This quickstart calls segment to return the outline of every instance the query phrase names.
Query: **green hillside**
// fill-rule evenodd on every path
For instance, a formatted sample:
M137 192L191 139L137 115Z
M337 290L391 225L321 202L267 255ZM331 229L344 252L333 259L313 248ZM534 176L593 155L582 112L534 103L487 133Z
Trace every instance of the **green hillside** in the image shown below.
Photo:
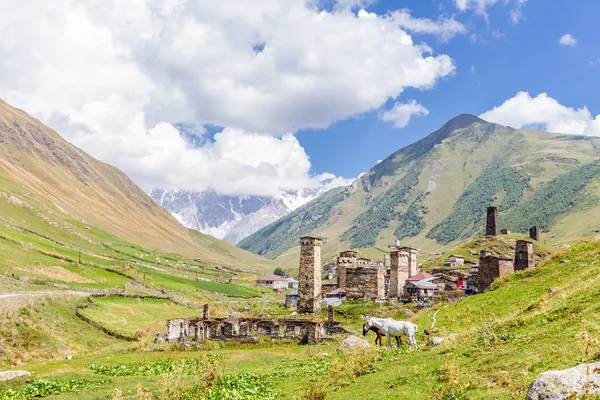
M347 188L341 188L326 194L240 242L238 246L290 266L296 262L298 236L312 234L325 238L324 250L327 255L346 248L385 250L398 237L406 244L420 248L427 252L440 252L451 248L462 241L482 234L486 208L490 205L498 206L501 227L516 232L527 233L530 227L536 225L543 229L542 240L551 245L592 236L600 227L600 214L595 207L600 194L600 173L597 161L600 155L600 138L578 137L531 130L518 130L486 122L472 115L461 115L450 121L437 131L419 141L396 152L373 168Z

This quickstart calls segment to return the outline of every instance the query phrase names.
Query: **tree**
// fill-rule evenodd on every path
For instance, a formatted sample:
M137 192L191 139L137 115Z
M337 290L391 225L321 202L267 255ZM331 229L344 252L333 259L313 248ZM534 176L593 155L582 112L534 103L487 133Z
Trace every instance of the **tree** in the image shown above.
M276 275L284 277L287 275L281 267L276 267L273 273Z

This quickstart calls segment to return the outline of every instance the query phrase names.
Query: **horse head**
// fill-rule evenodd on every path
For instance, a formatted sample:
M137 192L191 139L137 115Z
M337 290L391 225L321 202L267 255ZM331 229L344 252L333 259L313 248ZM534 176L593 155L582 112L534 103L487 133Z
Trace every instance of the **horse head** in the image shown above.
M371 328L372 326L372 322L371 317L368 317L364 325L363 326L363 336L367 334Z

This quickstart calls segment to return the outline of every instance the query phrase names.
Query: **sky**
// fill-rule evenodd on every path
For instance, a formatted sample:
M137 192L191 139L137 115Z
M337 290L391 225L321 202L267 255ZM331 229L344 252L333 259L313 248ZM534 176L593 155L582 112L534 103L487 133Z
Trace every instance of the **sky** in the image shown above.
M468 113L514 128L531 127L560 133L600 136L600 53L598 19L600 3L595 0L298 0L128 0L3 0L0 4L0 98L42 120L68 140L95 157L120 168L144 189L212 190L220 194L276 196L283 190L343 186L395 151L431 133L457 114Z

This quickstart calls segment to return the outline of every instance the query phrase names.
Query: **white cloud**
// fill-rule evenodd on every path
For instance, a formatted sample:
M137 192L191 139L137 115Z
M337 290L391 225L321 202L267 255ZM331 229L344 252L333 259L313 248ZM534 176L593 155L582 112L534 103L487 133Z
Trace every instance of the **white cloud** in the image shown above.
M559 39L559 43L563 45L570 46L575 46L577 43L577 39L575 38L570 34L565 34Z
M66 138L98 158L120 167L142 186L199 190L209 187L222 193L255 194L274 193L277 188L297 189L320 180L309 174L310 160L291 133L303 128L322 128L340 120L378 108L391 98L397 98L407 87L426 89L455 71L453 60L448 55L432 55L428 46L418 44L390 17L342 8L327 11L312 7L310 0L224 0L219 2L183 0L140 0L133 2L105 2L6 0L0 3L0 96L13 105L23 108L58 130ZM195 149L172 126L177 122L214 125L227 127L214 142ZM286 163L294 159L295 167Z
M381 112L379 116L381 120L388 122L392 122L396 128L403 128L407 126L412 116L425 116L429 114L429 111L423 106L414 100L410 100L408 103L402 103L396 102L391 109Z
M449 40L458 35L467 33L467 29L464 25L453 18L441 17L435 21L425 18L416 18L412 17L409 10L405 9L399 11L395 11L390 14L392 21L400 27L414 33L421 34L430 34L438 36L444 42Z
M593 117L587 107L577 109L561 105L558 101L544 93L531 97L528 92L519 92L516 96L507 100L501 105L480 115L481 118L487 121L519 128L535 125L541 125L544 130L552 132L579 135L600 136L600 115Z
M489 8L500 2L500 0L454 0L455 6L461 11L466 11L470 9L474 10L478 14L484 16L487 21L488 15L488 8ZM503 0L501 3L505 6L513 6L509 13L509 21L513 24L517 24L526 19L521 9L524 7L528 0Z

